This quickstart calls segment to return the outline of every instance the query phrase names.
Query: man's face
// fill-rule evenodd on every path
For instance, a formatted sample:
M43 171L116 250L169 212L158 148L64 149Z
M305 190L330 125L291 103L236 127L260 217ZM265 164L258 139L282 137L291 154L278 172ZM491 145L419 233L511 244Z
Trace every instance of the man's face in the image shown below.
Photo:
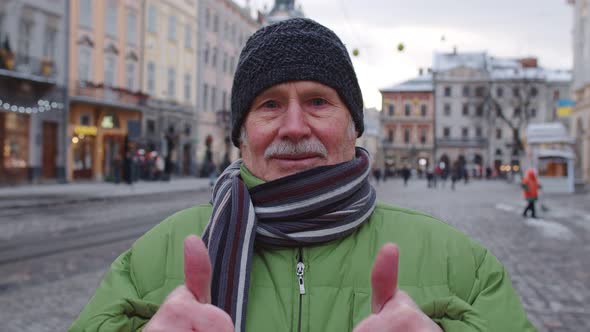
M352 160L355 153L356 132L348 109L335 90L320 83L309 81L295 81L276 85L260 93L252 103L243 125L240 147L245 166L257 177L266 181L270 181L308 169L323 165L331 165Z

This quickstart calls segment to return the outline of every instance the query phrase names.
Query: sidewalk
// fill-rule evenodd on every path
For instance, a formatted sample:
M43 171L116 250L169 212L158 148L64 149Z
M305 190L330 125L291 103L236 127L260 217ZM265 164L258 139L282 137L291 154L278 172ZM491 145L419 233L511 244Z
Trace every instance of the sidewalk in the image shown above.
M130 185L123 183L118 184L103 182L71 183L67 184L27 185L15 187L0 187L0 209L17 208L72 203L84 201L111 199L116 198L175 192L183 192L208 190L210 181L206 178L196 178L188 177L186 178L174 178L169 181L156 181L152 182L140 181Z

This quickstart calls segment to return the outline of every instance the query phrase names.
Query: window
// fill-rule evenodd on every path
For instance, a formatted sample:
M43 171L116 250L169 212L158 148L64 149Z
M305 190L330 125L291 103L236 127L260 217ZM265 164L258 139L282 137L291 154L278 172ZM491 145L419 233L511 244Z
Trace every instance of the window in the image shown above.
M462 112L463 116L469 116L469 105L465 103L463 105Z
M226 21L224 25L224 36L223 36L225 39L229 39L229 25L227 21Z
M222 109L225 110L226 110L227 93L228 92L224 91L222 93Z
M231 72L235 71L235 58L236 57L232 56L230 58L230 64L229 71Z
M46 59L51 60L55 59L55 52L56 46L55 42L56 42L57 31L54 27L48 26L45 30L43 44L44 42L43 51L43 55Z
M502 139L502 129L498 128L496 130L496 139Z
M154 94L155 92L155 79L156 71L155 64L152 62L148 62L147 67L147 89L150 94Z
M393 129L389 129L388 132L388 140L391 144L394 140L394 131Z
M78 56L78 69L79 81L86 82L91 80L91 72L92 54L92 50L86 46L80 46Z
M150 32L155 33L157 30L157 9L155 5L153 4L149 4L148 9L147 29L149 33Z
M427 105L423 104L421 106L421 115L422 117L426 117L427 115Z
M202 104L203 110L207 110L208 102L208 98L209 88L207 84L204 84L203 89L203 93Z
M168 70L168 96L172 98L173 97L175 96L175 90L176 74L175 70L173 67L169 67Z
M530 111L530 116L532 117L536 117L537 113L536 109L534 108L533 107Z
M136 90L135 89L135 63L129 62L126 66L126 86L127 90L132 91Z
M538 89L535 87L531 87L530 92L531 97L536 97L538 94Z
M29 63L30 50L31 42L31 34L33 26L32 22L25 18L22 18L19 25L18 45L18 49L17 53L24 63Z
M463 88L462 93L463 97L469 97L470 95L470 87L468 86L463 86Z
M205 15L205 26L208 30L209 29L211 24L210 19L210 9L208 8L206 8Z
M443 137L445 138L449 138L450 136L450 131L451 131L450 127L444 127L443 130Z
M223 52L223 72L225 73L227 70L227 52Z
M216 109L216 87L212 87L211 90L211 106L213 111L217 110Z
M188 74L185 74L184 94L185 100L188 102L190 102L191 96L191 86L192 80L191 75L187 73Z
M185 48L192 48L192 29L189 23L186 23L185 26Z
M500 156L502 155L502 150L498 148L498 149L495 150L495 155Z
M214 47L213 49L211 63L212 66L215 67L217 66L217 47Z
M213 21L213 30L214 32L218 32L219 30L219 18L217 14L215 14Z
M79 5L79 25L88 28L92 28L92 0L80 0Z
M444 106L444 115L446 116L450 116L451 114L451 105L449 103L445 103Z
M478 105L476 109L476 116L481 117L485 116L484 115L484 106L482 105Z
M86 126L90 126L91 124L91 119L89 114L82 114L80 117L80 125Z
M176 41L176 18L174 15L170 15L168 18L168 39L171 41Z
M117 1L113 0L107 1L107 5L105 19L105 30L107 35L112 37L116 37L117 33Z
M203 56L204 58L204 63L207 64L209 63L209 57L210 47L209 43L206 43Z
M137 16L135 12L131 11L129 11L127 15L127 44L132 45L136 45L137 43Z
M408 144L409 142L410 144L410 136L411 132L410 128L405 128L404 131L404 143Z
M503 97L503 88L499 87L496 90L496 96L499 98Z
M148 119L147 122L147 126L146 124L147 129L147 133L150 135L154 135L155 133L155 121L151 119Z
M190 125L186 125L184 131L184 132L186 136L190 136L191 134L192 129Z
M426 144L427 138L427 133L425 128L421 128L420 131L420 143L422 144Z
M411 105L409 104L405 104L404 108L405 114L405 116L410 116L411 114Z
M469 134L469 131L467 127L463 127L462 130L462 136L464 139L468 138Z
M513 113L513 117L520 117L521 113L521 109L517 107L517 108L514 109Z
M450 97L452 93L451 88L450 86L446 86L445 88L444 86L444 96L449 97Z
M395 108L393 104L391 104L388 106L389 116L394 116L395 110Z
M482 136L482 128L480 127L476 127L475 130L475 134L477 138L481 138Z
M485 88L483 86L480 86L476 87L475 93L476 97L483 97L485 93Z
M515 97L519 97L520 95L520 91L518 87L513 87L512 92L513 92L513 96Z
M105 57L104 66L104 82L105 86L111 86L109 87L115 86L116 82L116 60L115 56L109 55Z

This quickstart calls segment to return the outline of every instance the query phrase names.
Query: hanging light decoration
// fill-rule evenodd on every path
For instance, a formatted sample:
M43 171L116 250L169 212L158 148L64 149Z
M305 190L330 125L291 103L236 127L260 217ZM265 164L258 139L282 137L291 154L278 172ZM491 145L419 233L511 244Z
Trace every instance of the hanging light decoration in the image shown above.
M52 102L47 100L41 99L37 101L36 106L26 105L22 105L12 104L4 100L0 100L0 107L7 111L30 114L42 113L46 111L56 110L60 110L64 108L64 104L59 102L52 101Z

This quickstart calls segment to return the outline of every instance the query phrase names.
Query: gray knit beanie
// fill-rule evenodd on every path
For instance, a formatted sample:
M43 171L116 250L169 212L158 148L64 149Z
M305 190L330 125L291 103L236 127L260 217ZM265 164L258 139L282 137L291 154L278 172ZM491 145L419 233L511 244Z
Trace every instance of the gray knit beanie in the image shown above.
M253 34L248 40L240 55L233 82L231 100L232 128L232 143L239 148L239 141L242 124L253 101L258 94L274 85L289 81L311 80L319 82L336 90L350 112L359 138L364 131L363 114L363 101L361 92L353 66L345 46L333 31L312 20L303 18L295 18L276 23L262 28Z

